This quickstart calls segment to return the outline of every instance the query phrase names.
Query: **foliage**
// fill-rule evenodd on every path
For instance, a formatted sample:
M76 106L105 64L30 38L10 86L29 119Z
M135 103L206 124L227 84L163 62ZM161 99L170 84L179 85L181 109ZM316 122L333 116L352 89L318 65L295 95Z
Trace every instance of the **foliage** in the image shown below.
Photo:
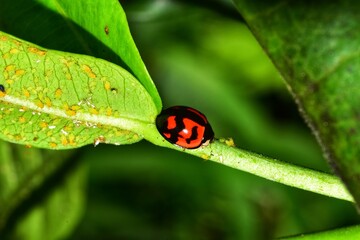
M338 178L330 174L295 166L297 164L329 172L311 135L297 114L296 109L281 82L281 78L245 26L239 22L236 11L224 1L205 4L201 1L181 3L156 1L152 3L124 4L132 30L130 34L125 15L117 1L35 1L16 0L3 2L0 11L0 30L4 32L0 39L2 75L0 81L6 88L1 93L1 139L23 144L30 148L1 141L0 184L0 236L11 239L113 238L232 239L266 239L357 223L358 218L352 206L347 203L288 188L217 164L190 157L194 155L275 181L333 197L352 201L352 197L346 192ZM322 12L323 20L332 13L333 21L319 22L312 35L313 17L319 12L314 8L310 11L299 2L293 12L286 10L291 4L271 2L267 3L236 1L243 16L294 92L296 100L301 101L309 119L314 123L320 138L328 139L334 128L322 124L323 118L315 118L325 112L338 113L350 109L332 110L343 105L316 105L325 99L342 95L331 95L327 90L317 92L323 84L316 83L314 99L305 94L308 82L312 82L334 62L347 54L335 40L344 33L337 30L351 22L352 11L347 15L350 21L341 21L343 15L331 4L325 6L329 11ZM160 97L136 48L139 47L166 105L189 105L207 113L217 136L232 136L239 149L234 147L231 138L221 138L208 146L195 150L183 150L165 142L156 131L154 120L162 106ZM60 149L100 143L127 144L137 142L143 138L154 144L181 151L179 152L156 148L145 143L118 147L105 146L81 148L75 152L38 149L33 147ZM310 235L305 239L318 239L324 236L339 240L345 233L348 239L357 236L359 228L355 227ZM322 32L329 33L333 40L335 57L327 57L323 65L311 64L319 56L327 56L329 48ZM90 167L88 205L85 209L86 165ZM342 149L326 140L324 146L335 151ZM336 69L324 78L346 74ZM249 149L271 157L254 154L240 149ZM213 14L211 10L230 17L236 21ZM322 51L313 51L322 40ZM286 25L297 26L282 32ZM286 163L271 158L291 161ZM335 86L332 90L342 89Z
M358 203L360 199L360 172L358 161L359 150L355 147L360 143L360 126L358 121L360 98L358 91L359 87L357 79L357 72L359 61L357 56L359 36L356 30L360 18L357 12L358 4L353 5L353 1L334 1L330 4L326 1L318 1L312 4L297 3L277 1L271 1L267 3L260 3L252 1L236 1L239 7L250 26L286 80L290 89L303 113L305 118L320 142L327 157L335 171L340 175Z

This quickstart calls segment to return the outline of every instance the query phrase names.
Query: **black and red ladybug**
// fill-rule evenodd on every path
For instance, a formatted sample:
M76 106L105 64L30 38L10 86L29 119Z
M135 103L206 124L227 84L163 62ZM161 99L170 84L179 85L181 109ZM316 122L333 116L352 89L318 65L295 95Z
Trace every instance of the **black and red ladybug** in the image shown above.
M214 133L206 117L202 113L197 110L190 107L182 106L175 106L164 110L157 116L156 123L157 128L160 133L165 139L171 143L186 149L194 149L203 146L208 145L214 138Z

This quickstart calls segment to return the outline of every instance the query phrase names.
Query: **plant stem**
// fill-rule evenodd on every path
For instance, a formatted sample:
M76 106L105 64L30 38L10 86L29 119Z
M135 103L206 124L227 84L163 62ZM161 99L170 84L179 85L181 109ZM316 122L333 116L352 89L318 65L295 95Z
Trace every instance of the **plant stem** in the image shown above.
M187 150L173 145L167 142L158 134L154 135L150 126L147 129L146 139L155 144L161 146L176 149L200 157L204 159L213 161L230 167L247 172L269 180L327 196L353 202L354 200L338 177L333 175L306 168L298 166L288 163L263 156L243 150L237 148L226 144L221 141L216 140L207 147L203 147L193 150Z
M349 193L339 178L333 175L298 166L252 153L233 147L227 145L218 141L216 141L208 147L200 149L193 154L205 158L209 155L209 160L240 170L280 183L294 187L313 192L327 196L349 201L354 202L353 198Z

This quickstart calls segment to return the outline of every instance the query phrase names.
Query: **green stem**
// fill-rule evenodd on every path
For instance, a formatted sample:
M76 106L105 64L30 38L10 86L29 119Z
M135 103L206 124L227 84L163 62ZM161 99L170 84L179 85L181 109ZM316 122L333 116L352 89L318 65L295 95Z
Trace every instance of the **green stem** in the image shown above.
M234 168L280 183L305 190L332 197L349 201L354 202L353 198L346 189L340 179L333 175L298 166L292 164L269 158L242 150L234 147L230 147L223 143L215 142L212 146L214 156L211 157L211 160L228 166Z
M350 239L348 240L355 239L360 239L360 225L356 225L354 226L353 226L326 231L317 233L307 234L302 234L298 236L289 237L281 238L279 239L286 240L325 240L323 239L329 240Z
M154 136L152 128L147 128L149 134L144 133L146 139L151 142L157 145L183 151L196 156L209 160L240 170L280 183L287 185L327 196L344 200L354 202L353 198L349 193L339 178L333 175L298 166L245 151L228 145L218 140L215 141L206 147L201 147L194 150L185 150L176 146L169 144L158 134Z

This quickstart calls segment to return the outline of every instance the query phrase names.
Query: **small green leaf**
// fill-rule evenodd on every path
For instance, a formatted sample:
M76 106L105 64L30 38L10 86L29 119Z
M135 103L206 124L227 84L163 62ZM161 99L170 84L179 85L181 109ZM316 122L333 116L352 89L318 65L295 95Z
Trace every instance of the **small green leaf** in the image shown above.
M72 232L82 214L84 205L85 177L84 165L76 161L70 161L73 154L69 151L44 151L37 148L24 148L23 146L0 141L0 238L8 236L4 239L57 239L62 238Z
M152 98L159 113L162 107L162 103L156 88L142 60L130 33L125 14L118 0L94 0L90 1L84 0L79 0L75 1L71 0L37 0L6 0L1 2L0 15L0 30L47 48L52 49L69 52L85 54L101 58L109 61L121 66L135 76L145 88Z
M319 1L306 3L294 1L258 1L236 0L237 6L251 29L284 77L304 116L320 142L327 157L335 171L340 175L359 206L360 200L360 125L359 121L360 111L360 83L359 79L360 73L359 42L360 4L355 1Z
M79 147L91 143L98 143L103 142L115 144L123 144L136 142L142 139L141 134L148 124L153 124L157 114L157 110L151 97L143 86L127 71L116 65L93 57L48 50L16 38L4 33L0 33L0 68L4 70L0 76L0 84L5 85L5 91L0 93L0 120L1 138L7 141L45 148L62 149Z

